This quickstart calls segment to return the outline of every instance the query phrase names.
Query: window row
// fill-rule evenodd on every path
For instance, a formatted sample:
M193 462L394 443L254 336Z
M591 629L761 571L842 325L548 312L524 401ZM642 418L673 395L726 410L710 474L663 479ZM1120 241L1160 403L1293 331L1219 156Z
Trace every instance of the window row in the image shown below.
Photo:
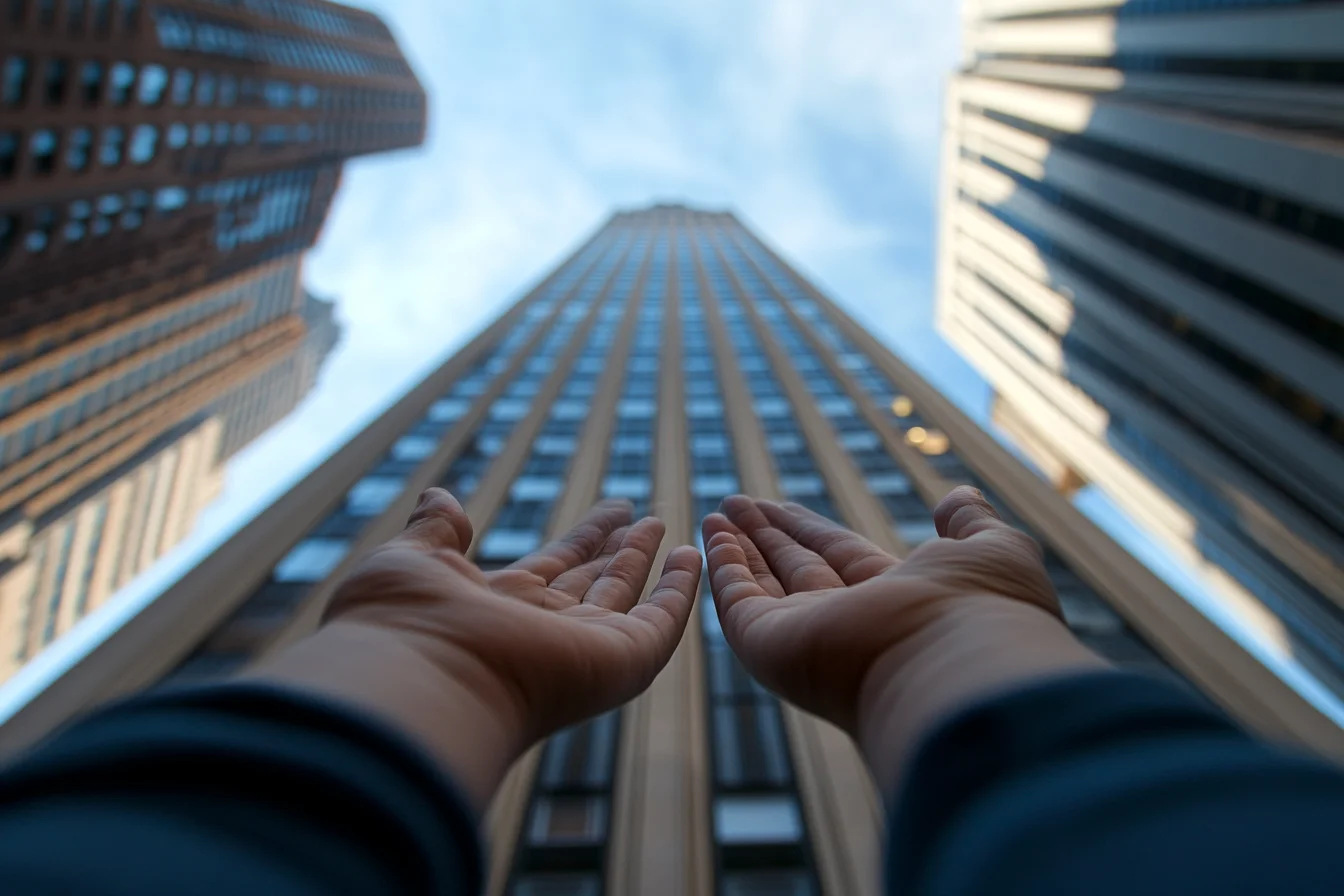
M209 320L231 314L240 308L251 308L243 319L252 327L259 326L293 309L298 295L297 265L287 264L263 276L220 288L171 310L149 314L147 319L120 335L92 340L82 349L63 352L49 360L39 356L26 364L24 370L12 377L0 376L0 416L10 415L52 393ZM15 352L7 361L9 370L22 356ZM121 208L106 205L102 211L116 215ZM89 214L82 209L76 209L72 215Z
M400 56L381 56L354 50L326 41L269 33L220 21L212 21L190 12L160 8L154 11L154 23L160 46L166 49L188 51L350 76L363 75L410 76L409 68Z
M140 0L114 0L94 0L67 0L60 16L55 0L7 0L6 7L0 18L7 26L19 29L29 25L46 30L62 27L69 36L76 37L89 33L97 37L105 37L117 29L127 32L134 32L139 22Z

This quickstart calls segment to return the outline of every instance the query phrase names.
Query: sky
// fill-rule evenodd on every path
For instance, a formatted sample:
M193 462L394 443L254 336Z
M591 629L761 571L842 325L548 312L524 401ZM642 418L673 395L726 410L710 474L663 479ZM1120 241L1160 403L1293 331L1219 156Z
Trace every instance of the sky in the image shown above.
M938 149L944 81L958 61L956 4L915 0L851 0L840 6L819 0L709 0L446 3L436 0L389 0L366 4L389 24L431 97L429 132L425 147L349 163L331 218L306 264L305 281L316 294L336 300L345 335L313 394L292 417L256 442L230 465L224 498L207 512L182 552L194 553L250 517L450 354L558 263L615 209L669 200L734 210L824 290L967 408L982 416L989 390L931 327Z
M957 3L946 0L677 0L495 0L479 4L437 0L380 0L364 4L387 21L430 96L429 133L424 147L350 162L324 233L306 261L305 282L317 295L336 300L344 334L314 390L292 415L233 459L221 499L205 511L192 535L128 588L87 632L129 616L302 477L556 266L616 209L669 201L734 210L782 255L981 423L987 423L990 389L932 327L938 167L944 83L959 61ZM1192 574L1092 488L1078 501L1081 509L1177 589L1210 611Z

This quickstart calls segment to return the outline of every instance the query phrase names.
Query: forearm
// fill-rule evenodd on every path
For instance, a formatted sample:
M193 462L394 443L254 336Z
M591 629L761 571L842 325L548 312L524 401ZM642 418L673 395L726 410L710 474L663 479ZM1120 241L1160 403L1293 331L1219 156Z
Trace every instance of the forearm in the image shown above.
M1046 678L1106 668L1106 662L1078 642L1060 620L1032 606L996 596L958 598L916 634L887 651L868 673L860 696L858 742L884 795L890 798L917 745L942 721L977 702Z
M356 623L336 621L263 663L249 673L251 679L298 689L347 704L396 729L435 757L470 800L478 814L483 813L509 766L525 748L522 726L507 697L487 694L433 663L408 643L406 635Z

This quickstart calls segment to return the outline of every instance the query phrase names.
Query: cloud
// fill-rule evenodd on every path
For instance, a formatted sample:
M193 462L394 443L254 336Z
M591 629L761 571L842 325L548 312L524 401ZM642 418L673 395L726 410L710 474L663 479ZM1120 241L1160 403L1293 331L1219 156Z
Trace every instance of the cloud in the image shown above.
M306 279L315 292L337 299L346 334L313 395L283 424L262 438L232 463L224 498L206 514L197 538L214 538L319 460L522 293L616 208L672 198L736 209L767 239L880 335L905 350L966 402L981 402L984 387L931 332L933 220L942 82L956 62L956 5L912 0L789 0L684 0L677 2L500 0L487 4L446 4L438 0L386 0L365 5L389 22L431 96L430 140L423 149L352 162L322 240L306 264Z

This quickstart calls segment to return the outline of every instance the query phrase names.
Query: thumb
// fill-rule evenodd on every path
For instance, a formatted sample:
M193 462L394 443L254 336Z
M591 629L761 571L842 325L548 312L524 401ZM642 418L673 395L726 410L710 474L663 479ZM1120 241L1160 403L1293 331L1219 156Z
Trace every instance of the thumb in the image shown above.
M419 502L409 518L406 528L393 541L412 544L430 550L446 549L462 553L468 549L474 536L473 527L462 506L453 495L441 488L429 488L420 495Z
M934 510L934 520L939 535L944 538L962 540L984 531L996 529L1012 529L1000 516L979 490L970 486L958 486L946 495Z

